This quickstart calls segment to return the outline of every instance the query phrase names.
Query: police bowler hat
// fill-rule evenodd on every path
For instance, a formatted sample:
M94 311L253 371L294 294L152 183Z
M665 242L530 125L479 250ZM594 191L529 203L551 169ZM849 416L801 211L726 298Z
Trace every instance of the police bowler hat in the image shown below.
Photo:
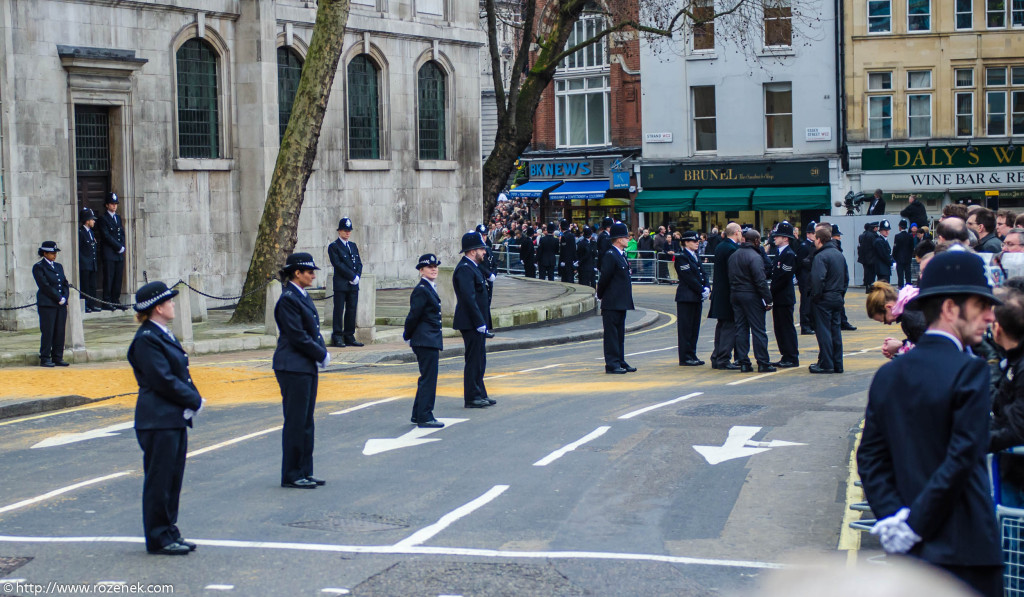
M878 224L879 229L885 231L891 230L891 225L889 221L887 220L881 220Z
M476 226L475 231L479 234L484 235L488 234L488 230L486 226L483 224L481 224Z
M699 237L698 233L694 230L689 230L682 233L681 238L682 242L689 241L699 241Z
M80 212L80 221L84 223L90 220L96 220L95 214L92 209L88 208L83 208Z
M50 240L42 242L37 252L41 257L44 252L51 252L55 253L60 251L55 241L48 241Z
M620 238L628 238L629 234L626 225L621 223L617 223L612 225L610 232L610 238L614 240Z
M119 199L117 194L113 192L109 192L105 200L105 204L119 204Z
M486 248L486 246L477 232L473 231L470 231L462 236L461 243L462 247L460 252L464 253L476 249Z
M340 219L338 226L338 231L349 231L353 230L352 222L349 218L345 217Z
M976 254L963 250L948 250L937 255L929 262L927 267L922 273L919 283L919 292L913 301L932 296L961 295L965 294L981 296L998 305L1003 303L993 294L986 275L984 261Z
M794 241L796 240L793 227L788 221L783 221L777 225L776 229L771 234L772 237L779 236L785 237Z
M169 289L165 283L160 281L155 281L146 284L139 289L135 296L135 304L132 308L137 312L143 312L153 308L162 303L178 295L178 290Z
M288 275L297 270L319 270L315 263L311 254L306 252L299 252L291 254L287 257L285 266L279 271L283 275Z
M419 257L416 267L418 270L425 267L435 267L440 266L441 262L434 254L425 254Z
M607 228L613 225L615 223L614 222L613 218L609 217L604 217L601 224L601 228Z
M832 226L831 235L834 237L841 236L842 234L838 226L834 224Z

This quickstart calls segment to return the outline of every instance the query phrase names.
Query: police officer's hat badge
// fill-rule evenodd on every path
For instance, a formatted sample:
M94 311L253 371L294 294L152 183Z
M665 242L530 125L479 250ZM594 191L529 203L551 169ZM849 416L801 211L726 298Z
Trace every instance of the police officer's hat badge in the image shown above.
M84 223L90 220L96 220L95 214L92 209L88 208L83 208L80 212L80 221Z
M425 254L419 257L416 269L421 269L425 267L437 267L441 265L441 261L433 254Z
M891 225L889 221L887 220L881 220L878 224L879 230L883 230L886 231L891 230Z
M119 200L118 196L115 192L111 192L107 194L105 204L118 204Z
M483 224L480 224L475 227L475 230L478 234L485 235L488 233L487 227Z
M351 231L353 228L352 222L348 217L344 217L339 220L338 229L340 231Z

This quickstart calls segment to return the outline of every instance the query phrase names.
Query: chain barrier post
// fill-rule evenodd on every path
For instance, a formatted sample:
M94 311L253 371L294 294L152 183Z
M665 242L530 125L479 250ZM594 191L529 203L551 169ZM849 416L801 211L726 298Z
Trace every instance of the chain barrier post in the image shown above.
M74 356L73 360L76 364L84 362L87 356L85 343L82 301L81 296L77 288L69 287L68 310L68 314L66 324L66 348L70 348Z
M334 298L333 293L333 280L335 274L332 272L327 274L325 285L324 316L322 320L325 325L333 325Z
M194 340L191 314L192 310L190 298L192 293L187 287L174 298L176 315L172 322L172 330L184 348L186 352L192 352L194 348Z
M376 336L375 318L376 292L376 275L370 274L360 276L359 291L359 298L356 311L356 339L365 344L372 344Z
M193 296L190 296L191 310L191 319L193 323L204 322L209 320L206 298L200 292L205 290L203 284L203 275L197 272L193 272L188 275L188 292Z
M454 264L453 266L443 266L439 267L439 273L436 282L436 287L441 303L442 318L450 322L454 316L456 300L453 283Z
M265 326L265 334L277 337L279 333L274 316L274 309L282 293L282 283L278 280L271 280L266 287L266 299L264 320Z

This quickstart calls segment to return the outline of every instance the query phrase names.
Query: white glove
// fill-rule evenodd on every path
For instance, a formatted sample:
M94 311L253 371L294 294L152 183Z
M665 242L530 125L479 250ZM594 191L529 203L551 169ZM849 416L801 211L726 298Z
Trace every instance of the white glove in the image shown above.
M325 369L329 364L331 360L331 355L329 351L327 351L325 357L322 361L317 363L317 364L321 369Z
M186 420L190 420L196 415L200 413L205 405L206 400L201 398L201 403L199 409L194 411L191 409L185 409L183 413L183 418Z
M487 280L493 283L496 279L496 275L492 273Z
M405 340L405 342L407 345L411 347L411 340Z
M351 283L351 284L356 285L358 285L360 280L360 278L358 275L354 277Z
M711 292L710 288L706 287L705 287L702 292L702 300L707 300L709 297Z
M67 302L65 298L63 297L61 297L58 304L60 305L64 305Z
M894 515L878 521L871 530L871 534L878 536L885 551L891 554L900 554L908 552L921 538L909 526L906 521L910 513L909 509L904 507Z
M123 247L121 248L120 249L118 253L120 254L123 254L125 252L125 248Z
M560 267L565 267L565 262L560 262Z
M486 333L487 330L486 325L482 325L478 327L475 330L482 334L485 333Z
M573 267L578 268L579 264L578 260L573 262Z

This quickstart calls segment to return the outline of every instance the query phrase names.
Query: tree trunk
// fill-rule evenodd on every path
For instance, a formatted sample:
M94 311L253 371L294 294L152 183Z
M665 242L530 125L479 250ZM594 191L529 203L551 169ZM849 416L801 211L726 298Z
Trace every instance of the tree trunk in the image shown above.
M304 63L289 122L283 137L260 223L253 253L243 290L244 297L239 302L232 318L232 323L261 321L264 315L265 293L256 291L275 275L295 247L299 218L306 188L317 152L318 142L334 79L341 56L349 9L349 0L319 0L316 20L308 52Z

